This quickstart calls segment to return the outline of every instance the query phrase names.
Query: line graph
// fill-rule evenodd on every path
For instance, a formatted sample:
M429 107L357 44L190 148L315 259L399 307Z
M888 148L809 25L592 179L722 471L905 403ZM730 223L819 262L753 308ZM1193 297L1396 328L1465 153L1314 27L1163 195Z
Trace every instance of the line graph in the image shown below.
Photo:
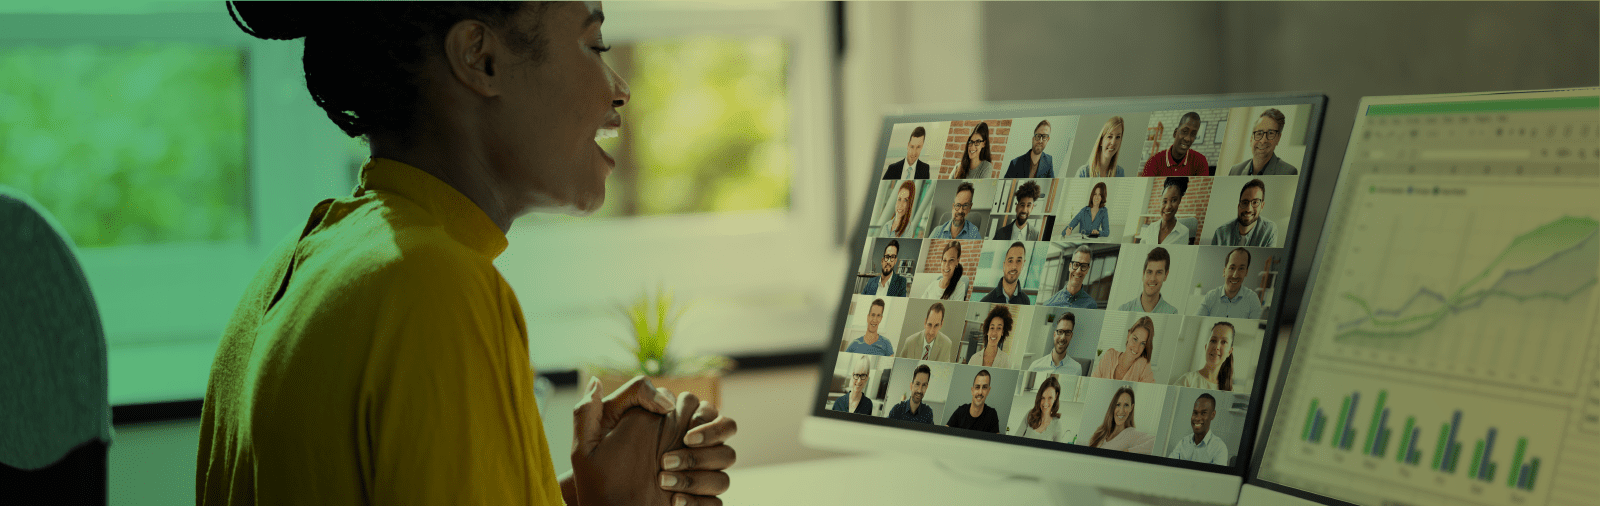
M1482 194L1499 192L1503 200L1477 198L1445 199L1428 196L1371 194L1361 198L1359 217L1347 222L1343 243L1336 249L1326 313L1314 320L1320 331L1334 339L1322 341L1318 348L1323 355L1512 386L1527 386L1570 392L1582 384L1583 351L1587 349L1600 277L1600 224L1578 200L1523 198L1485 187ZM1506 201L1544 203L1543 207L1531 205L1505 206Z

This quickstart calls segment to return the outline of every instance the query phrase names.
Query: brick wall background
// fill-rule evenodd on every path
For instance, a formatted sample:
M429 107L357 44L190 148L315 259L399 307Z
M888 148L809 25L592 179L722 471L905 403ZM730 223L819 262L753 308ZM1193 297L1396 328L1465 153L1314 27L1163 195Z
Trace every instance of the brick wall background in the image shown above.
M971 285L970 280L977 272L983 241L979 240L958 240L961 244L961 252L960 262L963 267L963 278L969 279L967 296L971 293ZM944 248L953 239L927 239L928 248L921 257L927 260L923 262L924 266L921 272L928 273L939 273L942 269L942 261Z
M1011 119L1002 120L976 120L952 121L951 124L937 178L948 179L960 161L968 138L978 123L986 123L989 128L989 148L992 162L997 170L1004 170L1000 165L1010 133ZM924 147L925 153L930 147Z
M1178 216L1192 215L1196 217L1197 223L1197 230L1193 231L1195 237L1200 239L1203 244L1205 236L1207 212L1213 181L1212 177L1189 177L1187 190L1179 209ZM1148 192L1145 214L1159 214L1162 194L1166 177L1151 178L1153 182ZM1154 217L1141 217L1139 227L1141 228L1158 219Z
M1124 146L1130 141L1141 141L1141 157L1135 164L1122 164L1134 172L1143 168L1143 163L1160 150L1169 147L1172 143L1172 136L1178 121L1190 109L1152 112L1146 130L1141 134L1131 126L1125 135ZM1228 117L1229 110L1224 108L1194 109L1201 117L1201 130L1191 148L1203 154L1207 159L1208 163L1215 167L1221 156L1225 130L1219 130L1219 127L1226 128L1223 124ZM1155 136L1154 142L1149 138Z

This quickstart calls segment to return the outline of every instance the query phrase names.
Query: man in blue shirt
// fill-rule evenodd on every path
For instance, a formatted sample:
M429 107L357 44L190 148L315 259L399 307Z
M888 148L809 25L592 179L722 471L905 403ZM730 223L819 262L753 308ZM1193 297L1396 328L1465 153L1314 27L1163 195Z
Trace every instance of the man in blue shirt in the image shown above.
M1199 316L1261 319L1262 302L1256 292L1242 285L1248 273L1252 255L1246 248L1240 247L1230 251L1225 260L1224 284L1211 290L1204 295L1199 310Z
M890 296L903 297L907 296L907 282L904 277L894 273L894 268L897 262L899 247L898 240L892 240L885 246L882 261L882 272L880 277L870 278L863 288L861 295L876 296Z
M1012 159L1003 178L1053 178L1053 161L1050 155L1043 152L1050 138L1051 126L1048 120L1042 120L1035 128L1032 140L1032 148L1026 154Z
M1177 314L1177 309L1165 300L1161 294L1161 290L1168 276L1171 259L1167 249L1157 246L1149 252L1145 261L1141 278L1142 283L1140 295L1120 306L1119 310L1123 311L1168 314Z
M1226 443L1208 430L1216 414L1216 399L1211 395L1203 392L1195 402L1190 420L1193 436L1180 439L1170 454L1169 458L1221 465L1228 465L1230 456Z
M966 218L971 209L975 187L971 182L962 182L956 192L952 206L952 219L935 230L931 238L942 239L982 239L978 227L967 221Z
M995 288L979 301L981 302L1015 304L1026 305L1031 304L1030 299L1021 289L1020 274L1024 268L1027 255L1027 251L1023 242L1018 241L1009 246L1004 258L1001 277Z
M1083 373L1081 364L1067 356L1066 352L1073 337L1076 316L1072 313L1067 311L1057 322L1053 337L1053 347L1050 353L1033 362L1027 370L1069 376L1081 376Z
M1084 282L1091 266L1092 257L1090 249L1085 245L1079 245L1073 254L1068 265L1068 276L1067 285L1041 304L1047 306L1087 309L1100 309L1097 301L1088 294Z
M888 415L888 419L916 422L930 425L934 423L933 409L922 402L931 378L931 368L925 364L921 364L914 371L910 386L909 399L893 406Z
M893 356L893 347L889 339L878 333L878 327L881 322L885 308L885 302L882 298L874 300L869 308L867 319L868 326L865 334L851 342L845 351L851 353L857 353L869 355L888 356Z

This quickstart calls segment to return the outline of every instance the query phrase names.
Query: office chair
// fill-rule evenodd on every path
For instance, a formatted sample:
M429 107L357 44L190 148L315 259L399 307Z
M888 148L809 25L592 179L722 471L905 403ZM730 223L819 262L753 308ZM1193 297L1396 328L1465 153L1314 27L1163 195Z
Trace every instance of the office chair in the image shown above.
M86 278L76 258L73 245L43 208L20 192L0 186L0 504L107 504L107 452L112 434L108 395L106 343L100 317Z

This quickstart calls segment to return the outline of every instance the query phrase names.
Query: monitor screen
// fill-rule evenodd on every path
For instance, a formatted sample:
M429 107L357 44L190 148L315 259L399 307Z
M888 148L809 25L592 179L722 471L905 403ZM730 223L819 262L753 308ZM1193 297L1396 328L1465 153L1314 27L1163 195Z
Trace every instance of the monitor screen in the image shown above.
M886 117L874 161L853 170L872 181L850 248L854 250L833 332L828 336L813 416L909 431L921 431L991 442L995 450L1012 445L1242 475L1264 386L1274 329L1326 99L1319 94L1114 99L982 106L960 111Z
M1361 102L1304 304L1253 475L1259 484L1325 502L1364 504L1482 504L1539 505L1594 504L1600 486L1600 347L1594 333L1600 246L1600 89L1406 97L1367 97Z

